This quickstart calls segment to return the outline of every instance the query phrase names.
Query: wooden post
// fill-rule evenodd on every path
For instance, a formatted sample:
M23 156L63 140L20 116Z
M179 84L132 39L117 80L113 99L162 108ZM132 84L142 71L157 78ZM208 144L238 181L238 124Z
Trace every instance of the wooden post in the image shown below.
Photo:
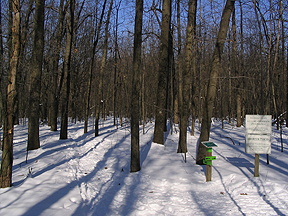
M259 177L259 154L255 154L255 166L254 177Z
M206 182L211 181L212 173L212 165L206 165ZM212 148L210 148L209 150L208 148L207 155L208 156L212 156Z

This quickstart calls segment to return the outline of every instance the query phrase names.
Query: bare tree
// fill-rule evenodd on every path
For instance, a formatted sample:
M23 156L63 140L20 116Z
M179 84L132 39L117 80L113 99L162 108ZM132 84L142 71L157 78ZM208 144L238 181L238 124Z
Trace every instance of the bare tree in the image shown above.
M99 40L100 32L102 25L105 9L106 4L107 0L105 0L103 4L102 12L101 14L99 23L97 29L96 37L93 43L93 46L91 54L91 58L89 66L89 77L87 90L86 103L85 116L84 133L87 133L88 131L87 126L88 128L88 118L90 107L90 100L91 90L92 76L93 72L92 74L93 69L95 56L97 45Z
M2 0L0 3L0 127L2 127L3 119L3 114L4 108L3 103L4 103L2 90L3 78L3 74L4 56L3 40L2 33ZM1 136L0 138L1 139ZM0 142L1 144L1 141Z
M57 119L58 115L59 99L60 96L61 82L58 86L58 82L59 72L58 73L59 66L60 54L61 46L61 42L64 36L63 32L64 30L64 25L65 15L67 11L69 5L69 1L68 0L64 7L64 0L61 0L59 6L58 24L57 28L56 39L54 50L52 58L52 76L51 89L49 93L50 102L49 113L49 125L51 126L50 130L53 131L57 131Z
M10 0L13 9L12 30L11 29L12 35L11 54L9 72L6 103L7 101L6 107L5 105L6 110L4 122L3 141L3 148L1 164L0 183L0 188L10 187L12 184L12 176L13 154L13 140L14 130L15 112L15 108L17 93L16 84L17 80L17 74L19 65L20 49L20 0Z
M32 55L32 67L30 75L30 86L29 109L28 133L28 141L27 150L31 150L36 149L40 147L39 132L39 116L40 106L39 108L40 101L40 97L42 66L43 55L44 43L44 14L45 0L35 0L35 5L34 28L34 37Z
M98 96L97 98L95 116L96 114L95 125L95 136L98 136L99 134L99 127L100 109L102 103L102 106L104 102L103 93L103 80L104 72L106 64L107 55L108 45L108 34L110 18L113 4L113 0L111 0L107 17L105 29L105 34L104 38L103 51L102 59L100 69L99 81L98 88ZM104 108L103 111L104 113Z
M134 37L133 60L133 72L132 89L131 112L131 159L130 172L136 172L141 169L140 164L139 141L139 129L140 109L140 105L139 101L140 97L140 91L141 61L141 54L142 32L143 6L143 0L137 0L136 3L135 28Z
M200 144L203 141L207 141L209 140L211 124L211 120L213 112L214 102L217 91L217 87L216 89L218 79L218 75L221 69L221 59L224 45L227 34L230 19L234 6L235 1L231 0L227 0L225 7L222 14L221 20L215 47L214 50L212 60L212 65L209 78L207 89L207 94L205 99L205 103L203 112L203 116L199 144L198 148L197 155L196 163L200 165L203 164L203 160L206 155L206 150L204 146Z
M163 0L162 17L161 33L160 42L161 40L160 49L160 54L159 65L158 78L157 101L157 109L156 116L154 133L153 142L160 144L164 144L164 131L166 127L166 117L167 91L167 87L169 72L169 37L171 17L171 0Z
M70 73L71 65L72 45L74 29L74 16L75 4L75 0L71 0L70 3L69 16L68 20L67 33L67 38L65 52L64 62L63 75L64 73L63 82L63 89L61 97L61 122L60 139L67 139L68 133L68 107L69 103L70 83Z
M182 101L181 99L182 104L180 104L181 109L180 122L180 133L177 153L187 153L187 123L189 112L189 102L190 97L189 96L192 73L193 68L194 68L193 64L196 57L195 52L193 52L193 44L195 39L196 19L197 0L189 0L188 5L189 5L188 14L188 23L186 33L186 44L185 61L185 65L182 76L182 89L183 87L182 94ZM194 88L194 86L191 87Z

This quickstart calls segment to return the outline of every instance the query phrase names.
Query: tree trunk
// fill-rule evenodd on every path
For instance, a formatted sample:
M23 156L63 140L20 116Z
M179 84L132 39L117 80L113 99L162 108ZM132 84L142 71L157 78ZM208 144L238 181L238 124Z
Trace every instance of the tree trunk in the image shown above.
M29 109L28 133L28 141L27 150L32 150L40 148L39 131L39 123L40 109L39 105L40 103L41 83L42 65L44 45L44 14L45 0L36 0L35 3L34 27L34 38L32 54L32 67L30 75L30 86Z
M101 15L97 31L95 40L93 44L93 48L92 48L90 64L89 69L89 76L88 85L87 90L88 88L86 99L85 118L84 129L84 133L87 133L88 131L88 118L90 107L90 100L91 88L93 69L95 56L97 44L98 44L100 32L102 25L105 9L106 4L107 0L105 0L103 4L103 6Z
M120 106L117 106L117 100L118 82L119 77L118 68L119 68L118 63L118 54L120 57L118 46L118 34L119 16L119 11L121 3L121 0L116 7L116 12L115 35L115 39L114 46L115 44L114 57L114 75L113 98L113 122L115 127L117 124L117 129L118 127L117 121L116 119L118 115L119 110L116 109Z
M237 44L236 25L236 21L235 6L234 4L232 15L232 69L233 75L235 75L238 77L239 77L238 63L237 54ZM237 87L236 91L237 96L236 101L236 111L237 123L237 127L241 127L242 123L242 119L241 117L242 111L241 113L242 103L241 93L240 84L240 79L241 78L237 78Z
M240 58L240 72L243 77L242 80L241 84L243 93L242 96L242 114L241 112L242 118L242 124L243 124L246 113L246 83L245 78L244 78L246 74L244 72L244 45L243 28L243 11L242 2L241 0L239 1L240 7L240 41L241 45Z
M142 32L143 6L143 0L137 0L136 3L135 27L134 39L133 62L133 76L132 87L131 110L131 157L130 172L136 172L141 169L140 164L139 141L139 129L140 109L140 105L139 107L140 101L139 102L140 95L140 91L141 85L140 87L141 65L141 54Z
M230 18L232 13L235 1L227 0L225 7L223 11L220 26L216 43L213 54L211 71L210 74L210 78L208 82L207 91L207 95L205 99L201 131L197 155L196 163L202 166L204 157L206 156L206 148L200 143L203 141L208 141L209 139L211 123L211 120L213 112L214 103L217 91L217 83L218 79L217 78L219 73L221 69L221 58L226 37L227 37L227 33L229 25Z
M162 19L161 33L160 42L161 40L160 49L160 53L159 66L158 77L157 100L157 108L155 124L154 135L153 142L160 144L164 144L164 131L166 124L166 119L165 117L166 113L166 109L167 99L166 101L167 93L167 86L169 70L169 36L171 17L171 0L163 0Z
M17 73L17 80L18 80L16 88L17 88L17 103L15 113L15 120L14 125L19 124L19 117L24 117L25 110L26 108L25 104L27 99L25 89L24 80L26 76L23 71L27 71L24 69L28 67L26 66L24 60L26 55L25 50L27 38L28 33L30 16L34 9L34 0L29 0L28 6L26 11L21 14L26 14L23 18L23 23L21 19L21 32L20 39L21 43L20 50L19 69L19 73ZM20 114L21 110L23 112Z
M6 110L4 122L3 141L3 148L1 164L0 183L0 188L10 187L12 184L12 176L13 154L13 138L14 130L15 110L16 98L17 94L16 83L17 74L19 65L20 49L20 4L19 0L15 0L11 2L13 10L12 33L12 39L11 54L9 72L7 92L7 100L6 98L7 103L5 108Z
M4 104L3 95L4 95L2 91L3 77L3 72L4 54L3 42L2 31L2 1L0 1L0 127L2 127L3 119L4 114L5 116L4 109ZM0 147L1 145L1 136L0 138Z
M182 104L180 104L181 109L180 122L180 133L177 153L186 153L187 151L187 124L189 112L189 101L190 97L189 97L191 78L192 76L193 64L195 56L195 53L193 53L193 45L195 37L196 22L196 18L197 0L189 0L188 18L188 22L186 34L186 43L185 62L185 66L183 72L183 80L182 88L183 86Z
M63 38L63 33L64 27L63 23L65 18L65 14L69 5L67 2L63 10L64 2L64 0L61 0L59 8L58 25L57 29L58 29L56 37L55 49L53 53L52 68L52 77L51 90L49 93L50 100L49 115L49 125L51 126L50 130L53 131L57 131L57 120L58 114L59 100L61 87L62 83L61 82L58 88L58 78L59 76L58 67L60 56L61 42ZM63 80L62 78L61 76L61 80Z
M95 113L96 117L95 122L95 136L98 136L99 134L99 123L101 104L104 106L103 89L103 81L104 71L106 63L107 54L108 44L108 34L110 18L111 13L113 4L113 0L111 0L109 9L106 23L104 40L103 51L102 59L101 63L99 79L98 90L98 96L96 99L96 109ZM103 108L102 113L104 116L104 110Z
M64 61L63 74L63 89L61 97L61 122L60 139L67 139L68 135L68 111L70 88L70 76L71 58L72 52L71 54L73 37L74 27L74 16L75 4L75 0L71 0L70 5L68 22L67 31L67 39L66 44Z
M177 61L178 67L177 73L178 77L178 89L176 90L174 106L174 121L177 125L179 122L179 104L182 104L182 57L181 53L182 47L181 22L181 14L180 5L181 1L179 0L177 2L177 27L178 45Z

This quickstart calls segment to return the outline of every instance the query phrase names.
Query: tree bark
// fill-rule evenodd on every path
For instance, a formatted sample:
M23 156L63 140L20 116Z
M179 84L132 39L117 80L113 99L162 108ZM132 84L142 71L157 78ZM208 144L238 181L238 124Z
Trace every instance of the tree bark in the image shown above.
M103 4L102 12L100 18L99 24L97 30L95 41L93 43L93 48L92 48L90 64L89 69L89 76L88 85L87 90L88 88L86 99L85 118L84 129L84 133L87 133L88 131L88 118L90 107L90 103L91 87L93 70L96 48L98 44L100 32L102 25L105 9L106 4L107 0L105 0Z
M71 53L72 47L73 38L74 26L74 16L75 4L75 0L71 0L70 5L68 22L67 31L67 39L66 44L64 61L63 74L64 75L63 80L63 89L61 97L61 122L60 139L67 139L68 135L68 115L70 87L70 75L71 59L72 51Z
M1 164L0 177L0 188L10 187L12 184L12 176L13 154L13 140L14 128L15 112L15 108L17 93L16 85L17 79L17 74L19 65L20 49L20 0L15 0L11 1L13 12L12 31L11 56L9 66L10 70L8 76L8 83L6 101L7 103L5 107L6 110L4 122L3 141L3 148Z
M28 133L28 141L27 150L32 150L40 148L39 131L39 123L40 109L39 105L40 103L41 85L42 63L43 59L44 41L44 14L45 0L35 0L35 4L34 27L34 37L32 55L32 67L30 75L30 86L29 109Z
M245 78L244 78L246 74L244 72L244 45L243 28L243 11L242 2L241 0L239 1L240 7L240 43L241 43L240 46L241 47L240 54L240 72L243 77L241 83L243 93L242 96L242 116L242 124L243 124L246 113L246 85Z
M100 114L101 104L104 105L103 91L103 79L106 62L107 57L108 43L108 33L110 18L113 4L113 0L111 0L109 9L106 22L105 33L104 39L103 52L100 70L99 80L98 89L98 97L96 98L97 102L96 103L96 109L95 113L96 117L95 122L95 136L98 136L99 134L99 122ZM105 115L104 110L104 106L103 107L102 114Z
M235 6L234 4L232 15L232 71L234 76L235 74L238 78L237 77L236 100L236 111L237 123L237 127L241 127L242 123L242 117L241 119L242 111L241 113L242 105L242 99L241 94L239 72L238 68L237 49L237 44L236 25L236 21Z
M175 89L175 93L174 110L174 121L177 125L179 122L179 104L181 104L182 98L182 86L181 88L182 82L182 54L181 56L182 47L181 22L181 9L180 11L181 4L180 6L181 1L179 0L177 0L177 29L178 45L177 62L178 68L177 72L178 84L178 89Z
M183 72L182 88L183 87L182 93L183 91L182 98L182 104L180 104L181 109L180 122L180 133L177 153L186 153L187 151L187 124L189 113L189 104L190 86L192 74L194 58L196 57L194 52L193 51L193 44L195 39L196 19L197 0L189 0L188 19L188 23L186 33L186 43L185 62L185 66ZM194 86L191 87L194 88Z
M136 172L141 169L140 164L139 139L139 129L140 109L140 105L139 101L140 97L140 91L141 87L140 83L141 69L141 54L142 32L143 6L143 0L136 0L136 8L134 37L133 60L133 76L132 87L131 110L131 157L130 172Z
M2 29L2 1L0 1L0 127L2 127L4 113L4 102L3 95L4 95L2 91L3 78L3 74L4 52L3 44ZM1 136L0 138L0 147L1 145Z
M157 100L157 104L156 102L157 107L155 125L153 142L160 144L164 144L164 130L166 126L166 109L167 99L166 101L167 93L167 85L169 73L169 36L171 17L171 0L163 0L162 18L161 33L160 42L161 40L160 49L160 53L159 66L158 77Z
M60 0L59 10L58 23L56 39L55 46L53 54L52 67L52 77L51 90L49 93L50 101L49 116L49 120L50 130L53 131L57 131L57 122L59 103L60 93L62 84L61 81L59 85L58 86L58 82L59 72L58 73L60 55L61 43L62 40L64 35L63 33L64 27L63 23L65 18L65 15L69 5L68 1L64 7L64 0ZM62 76L60 80L63 80Z
M217 91L217 86L218 74L221 69L221 58L226 37L227 37L227 33L229 25L230 18L232 13L235 1L227 0L225 7L222 14L219 30L216 43L213 54L212 61L212 65L210 73L207 89L207 93L204 106L202 123L201 132L200 136L196 162L197 164L202 165L204 159L206 155L206 148L200 143L203 141L208 141L209 139L211 123L211 120L213 112L214 103Z

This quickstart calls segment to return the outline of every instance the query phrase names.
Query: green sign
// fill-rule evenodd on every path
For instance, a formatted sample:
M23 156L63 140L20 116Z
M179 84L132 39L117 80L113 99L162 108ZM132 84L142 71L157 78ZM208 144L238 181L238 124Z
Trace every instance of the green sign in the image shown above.
M206 148L217 147L217 145L210 141L204 141L206 142L201 142Z
M212 163L212 160L216 160L216 156L209 156L205 157L205 159L203 160L203 164L210 165L211 167Z

